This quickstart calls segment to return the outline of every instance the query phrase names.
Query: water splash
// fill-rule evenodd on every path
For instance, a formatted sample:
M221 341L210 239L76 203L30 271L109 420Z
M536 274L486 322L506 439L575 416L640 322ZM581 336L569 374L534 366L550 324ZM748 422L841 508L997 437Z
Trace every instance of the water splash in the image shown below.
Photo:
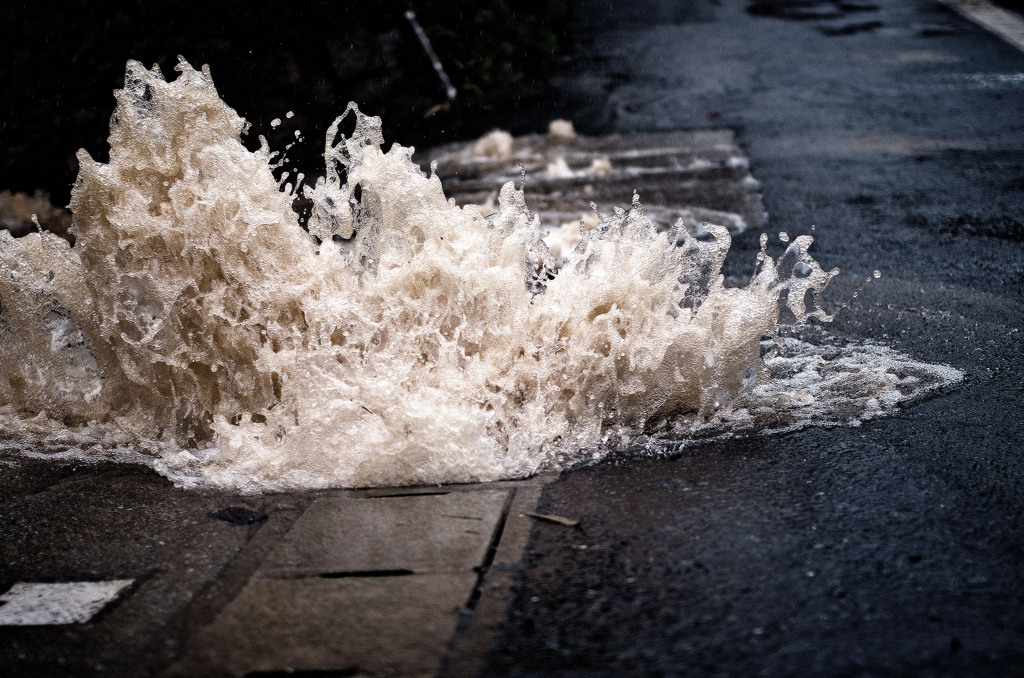
M777 261L768 255L764 238L754 277L745 288L725 288L720 270L731 241L727 229L708 224L709 241L698 241L681 226L664 234L644 214L639 199L581 232L578 245L555 260L520 190L511 182L501 189L496 213L489 217L446 200L440 181L410 162L413 149L394 144L385 153L380 121L351 105L327 132L324 176L302 190L313 206L306 233L291 206L300 188L274 179L274 158L265 141L252 153L240 142L248 124L218 97L208 68L197 71L182 59L175 80L130 61L111 124L109 164L97 163L83 150L71 202L76 246L42 232L16 239L0 234L0 417L8 445L80 451L84 454L146 454L156 468L184 485L204 483L250 492L297 488L481 481L522 476L587 460L653 435L692 436L788 425L813 401L821 421L837 410L822 375L772 379L760 341L779 332L780 298L797 323L830 319L816 299L837 271L824 271L808 253L812 238L797 236ZM900 399L892 378L861 379L860 413L871 417ZM345 116L355 117L353 134L338 133Z

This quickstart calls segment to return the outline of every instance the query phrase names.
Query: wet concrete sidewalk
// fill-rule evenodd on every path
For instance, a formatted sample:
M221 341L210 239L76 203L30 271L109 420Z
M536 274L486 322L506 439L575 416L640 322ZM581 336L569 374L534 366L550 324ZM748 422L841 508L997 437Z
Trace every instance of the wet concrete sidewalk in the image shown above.
M248 498L177 490L146 467L43 461L5 455L0 464L0 588L9 593L0 609L0 665L5 676L92 675L245 676L313 672L317 675L398 675L403 676L470 675L483 666L528 537L544 477L519 482L371 491L334 491Z

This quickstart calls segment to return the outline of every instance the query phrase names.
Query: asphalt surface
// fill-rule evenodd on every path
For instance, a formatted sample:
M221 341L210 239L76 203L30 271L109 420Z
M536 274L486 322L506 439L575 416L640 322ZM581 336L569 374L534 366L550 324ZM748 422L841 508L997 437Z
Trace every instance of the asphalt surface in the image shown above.
M858 428L821 429L702 445L662 460L638 459L567 472L545 489L539 510L581 519L580 529L537 524L504 626L484 676L1024 675L1024 518L1022 300L1024 232L1024 55L935 2L828 3L824 2L594 2L578 2L577 60L556 78L579 129L592 133L733 127L761 186L771 232L813 233L818 261L844 270L830 289L836 336L880 341L923 360L950 364L968 374L962 387ZM750 274L759 233L754 229L736 237L727 267L734 276ZM852 295L875 268L884 275Z

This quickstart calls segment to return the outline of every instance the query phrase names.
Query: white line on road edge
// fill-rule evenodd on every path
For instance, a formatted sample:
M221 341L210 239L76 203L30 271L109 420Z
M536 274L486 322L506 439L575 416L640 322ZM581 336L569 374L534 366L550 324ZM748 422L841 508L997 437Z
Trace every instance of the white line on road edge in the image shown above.
M0 626L19 626L60 625L86 622L107 604L117 597L120 592L132 584L133 579L92 582L29 583L18 582L7 592L0 596Z
M944 4L953 9L975 23L998 35L1022 51L1024 51L1024 19L1009 11L995 6L986 0L939 0Z

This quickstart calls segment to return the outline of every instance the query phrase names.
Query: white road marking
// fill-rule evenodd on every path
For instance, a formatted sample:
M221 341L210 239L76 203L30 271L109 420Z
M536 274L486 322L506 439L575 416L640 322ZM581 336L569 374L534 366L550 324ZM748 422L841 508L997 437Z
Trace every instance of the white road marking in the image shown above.
M995 6L986 0L940 0L945 4L977 24L998 35L1022 51L1024 51L1024 19L1009 11Z
M92 582L30 583L19 582L0 597L0 626L19 626L60 625L86 622L133 583L132 579Z

